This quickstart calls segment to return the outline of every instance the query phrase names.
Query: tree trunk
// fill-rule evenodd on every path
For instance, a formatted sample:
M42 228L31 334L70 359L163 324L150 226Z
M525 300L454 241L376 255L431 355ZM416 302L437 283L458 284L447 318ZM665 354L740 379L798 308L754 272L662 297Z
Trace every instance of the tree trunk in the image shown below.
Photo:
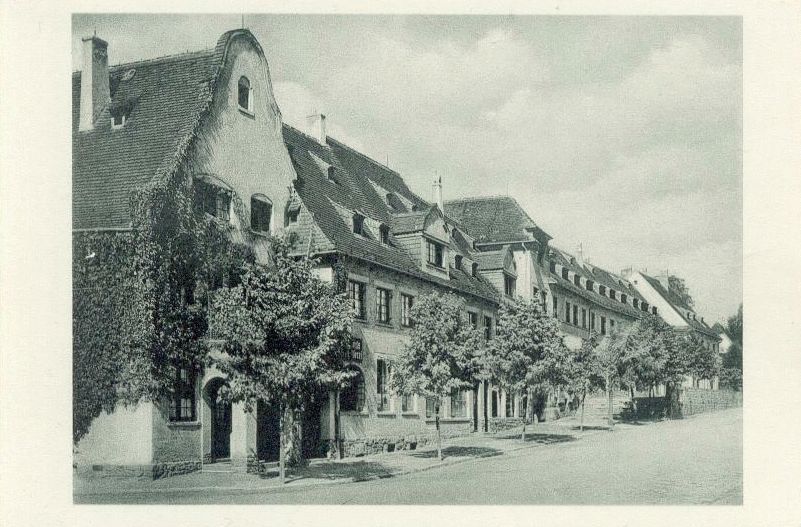
M441 440L440 423L440 404L438 400L435 409L435 422L437 437L437 446L438 460L441 461L443 460Z
M581 407L580 428L580 432L583 432L584 418L585 402L587 389L585 387L582 392L581 401Z
M631 405L634 419L636 420L638 415L637 405L634 388L633 386L630 386Z
M527 387L524 391L527 403L526 408L524 412L523 419L523 424L521 437L521 441L525 443L526 439L526 426L529 409L531 405L530 402L530 391Z
M335 398L334 425L334 442L336 451L334 456L338 459L342 459L343 457L341 435L341 425L340 402L340 391L337 389Z
M286 424L285 413L285 409L283 404L280 405L279 422L279 479L281 484L284 484L286 479L285 476L286 463L285 454L285 428Z
M608 424L611 432L614 426L613 409L613 389L611 381L611 376L607 376L606 380L608 399Z

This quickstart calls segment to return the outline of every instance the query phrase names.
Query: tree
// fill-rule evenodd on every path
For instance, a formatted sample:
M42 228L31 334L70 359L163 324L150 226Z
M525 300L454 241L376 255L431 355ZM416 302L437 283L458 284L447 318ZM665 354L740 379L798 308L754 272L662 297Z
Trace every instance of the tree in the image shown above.
M732 342L726 354L724 354L720 381L722 385L734 390L742 390L743 362L743 316L742 311L743 307L741 303L736 314L728 318L726 326L726 331L732 340Z
M668 279L669 287L669 291L678 297L689 307L694 309L694 300L691 295L684 279L674 275L669 275Z
M567 387L571 393L578 395L581 407L580 420L580 429L583 433L585 401L588 394L602 385L603 381L598 375L599 367L595 350L598 344L598 335L593 332L588 339L584 339L581 346L573 351L569 349L566 357L568 373Z
M412 309L411 314L415 322L409 341L402 349L390 380L390 388L397 393L405 395L417 395L434 399L438 458L442 460L440 421L440 409L444 398L455 392L471 388L480 370L482 361L479 355L484 347L482 333L471 326L467 319L464 301L451 294L432 293L418 298Z
M512 303L501 306L499 313L495 336L488 349L488 366L494 378L512 393L524 394L527 398L527 414L529 414L533 406L531 385L557 386L566 385L569 377L566 363L567 351L562 343L556 320L548 315L541 302L518 298ZM522 440L525 441L527 415L523 421Z
M631 336L634 330L633 325L618 325L612 332L602 337L594 349L598 373L602 378L608 397L608 422L611 430L614 426L613 407L613 393L615 386L620 386L626 370L626 364Z
M684 352L687 358L687 373L697 379L713 379L720 374L721 361L718 353L711 347L706 345L700 338L693 334L687 334L681 339L680 344L685 348Z
M736 314L728 318L726 328L728 334L734 341L742 346L743 340L743 305L741 303Z
M247 411L252 411L258 402L278 405L280 418L280 440L279 471L281 482L285 481L287 454L302 460L302 451L293 435L297 421L305 403L322 387L340 386L346 382L351 374L345 369L342 357L343 346L348 342L353 314L347 295L333 284L322 282L313 275L315 261L307 257L296 258L290 255L290 239L271 238L271 265L245 264L239 285L219 291L213 298L214 313L213 326L215 334L222 342L222 355L215 363L230 381L225 396L233 402L243 402Z

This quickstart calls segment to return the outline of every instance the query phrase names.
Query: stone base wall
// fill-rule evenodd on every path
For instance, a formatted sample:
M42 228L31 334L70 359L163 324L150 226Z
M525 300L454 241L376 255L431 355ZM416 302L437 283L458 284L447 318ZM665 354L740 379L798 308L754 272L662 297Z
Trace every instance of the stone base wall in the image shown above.
M742 392L726 390L715 390L686 388L681 391L680 399L682 416L686 416L736 407L742 407Z
M436 443L436 430L433 422L427 422L427 427L412 434L397 434L373 435L361 438L343 439L342 444L343 457L354 457L406 450L414 450ZM450 421L445 420L440 423L441 438L445 439L468 434L473 431L472 421L468 420Z
M111 477L116 478L120 477L129 478L158 479L198 471L202 469L202 464L198 461L185 461L183 462L175 462L135 465L123 465L99 464L77 467L79 474L84 477Z

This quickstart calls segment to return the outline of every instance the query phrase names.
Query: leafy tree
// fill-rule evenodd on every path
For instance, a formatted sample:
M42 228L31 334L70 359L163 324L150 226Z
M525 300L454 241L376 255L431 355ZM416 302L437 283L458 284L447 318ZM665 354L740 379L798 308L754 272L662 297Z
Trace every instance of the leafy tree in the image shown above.
M624 381L631 342L631 336L634 330L633 325L618 325L612 332L602 337L596 346L594 350L598 374L603 380L603 384L607 392L608 400L608 422L611 429L614 425L613 408L613 395L615 387L620 386Z
M726 328L727 332L734 341L742 346L743 342L743 307L741 303L736 314L728 318Z
M684 347L684 351L687 361L687 373L698 379L713 379L720 373L721 361L717 352L704 344L700 338L693 334L687 334L681 338L680 345Z
M567 368L567 387L570 392L578 395L581 407L580 416L580 429L583 433L585 401L587 395L603 385L603 379L598 375L599 367L595 350L598 344L598 335L593 332L588 339L584 339L581 346L574 350L568 349L566 354Z
M228 377L229 387L225 396L233 402L243 402L247 410L252 411L258 402L278 405L280 418L280 441L279 470L281 481L285 481L287 454L292 459L302 459L302 451L293 431L306 402L323 386L342 386L351 375L344 367L342 356L343 343L347 342L353 316L348 297L334 285L320 281L313 272L315 262L307 257L296 258L290 255L290 243L287 239L271 238L271 264L267 266L248 264L244 266L240 285L222 290L213 296L213 331L222 342L222 356L216 361L219 369Z
M434 399L438 458L442 460L440 421L440 409L444 398L453 392L472 388L481 370L482 359L479 355L484 346L482 333L473 327L467 320L464 301L451 294L432 293L421 297L414 304L411 314L415 322L409 342L402 348L390 379L391 390L404 395L418 395Z
M684 279L674 275L669 275L668 279L669 291L677 296L690 308L694 308L694 300L691 295Z
M562 386L568 384L569 376L566 360L567 350L562 343L556 320L548 315L543 305L538 301L532 301L518 297L513 303L503 305L499 312L496 334L488 349L488 364L494 378L512 393L524 394L527 398L527 413L530 414L533 406L532 385L549 386ZM525 441L527 415L524 420L521 440Z
M740 369L736 368L727 368L725 367L721 369L720 376L720 385L739 392L742 390L742 373Z

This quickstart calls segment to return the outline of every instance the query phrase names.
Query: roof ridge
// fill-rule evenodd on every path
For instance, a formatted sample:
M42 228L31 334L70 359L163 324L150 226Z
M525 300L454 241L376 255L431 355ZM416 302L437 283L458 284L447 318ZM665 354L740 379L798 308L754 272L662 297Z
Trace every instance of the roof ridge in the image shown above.
M192 55L200 55L205 54L212 55L215 51L214 47L201 50L189 51L146 59L142 59L138 60L109 65L109 72L113 69L121 69L125 67L139 66L147 64L147 65L166 62L174 60L178 60L188 58ZM71 71L73 75L81 72L83 70L80 69Z
M518 203L513 197L507 195L495 194L496 195L482 196L478 196L466 197L444 200L444 204L452 203L470 201L490 200L495 199L508 199Z

